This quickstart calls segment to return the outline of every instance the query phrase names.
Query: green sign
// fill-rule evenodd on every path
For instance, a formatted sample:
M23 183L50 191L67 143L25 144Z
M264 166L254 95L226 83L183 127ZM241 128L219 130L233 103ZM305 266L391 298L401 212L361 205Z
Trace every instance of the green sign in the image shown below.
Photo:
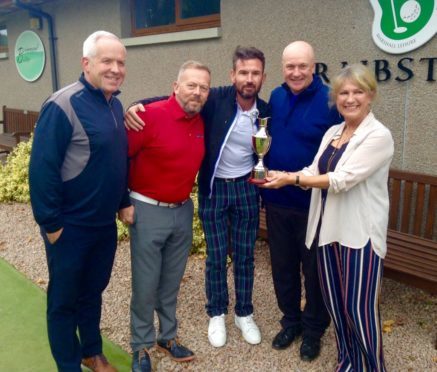
M437 0L369 0L372 6L375 14L372 31L372 36L375 43L379 48L389 53L398 54L409 52L423 45L437 33Z
M32 31L24 31L18 36L15 46L15 62L19 73L22 78L27 81L32 82L38 79L42 74L45 64L45 50L42 41L36 33Z

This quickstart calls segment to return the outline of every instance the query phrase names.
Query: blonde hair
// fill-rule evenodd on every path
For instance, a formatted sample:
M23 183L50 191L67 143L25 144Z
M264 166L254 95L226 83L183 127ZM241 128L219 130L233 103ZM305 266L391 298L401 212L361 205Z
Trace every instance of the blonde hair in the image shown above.
M204 64L200 62L193 60L189 60L185 62L184 62L180 68L178 73L177 80L178 81L179 81L183 73L188 69L196 69L206 71L210 76L211 74L210 69Z
M367 67L361 64L354 64L349 66L344 67L336 77L332 80L330 96L332 103L335 103L337 97L342 87L347 80L357 85L359 88L372 95L373 99L377 96L377 82L374 73Z

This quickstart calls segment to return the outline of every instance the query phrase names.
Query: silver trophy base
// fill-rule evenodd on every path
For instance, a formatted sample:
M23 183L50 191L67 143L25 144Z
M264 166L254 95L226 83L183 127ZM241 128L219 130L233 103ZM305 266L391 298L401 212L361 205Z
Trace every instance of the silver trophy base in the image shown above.
M267 170L266 168L258 169L257 170L256 167L252 170L251 175L251 176L248 181L248 182L254 184L263 184L267 182L266 178L267 174Z

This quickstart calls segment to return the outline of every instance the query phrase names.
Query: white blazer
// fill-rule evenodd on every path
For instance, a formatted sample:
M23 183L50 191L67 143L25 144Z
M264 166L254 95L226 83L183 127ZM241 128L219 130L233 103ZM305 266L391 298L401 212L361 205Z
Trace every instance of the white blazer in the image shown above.
M324 211L322 218L319 239L319 246L337 242L351 248L363 248L371 238L373 249L379 257L384 258L386 254L386 237L388 222L389 205L388 188L388 173L394 150L393 140L390 131L374 117L373 113L369 113L355 131L339 161L334 171L328 173L329 185ZM313 187L312 191L306 238L306 246L309 248L314 240L322 209L321 189ZM312 164L301 171L306 175L319 175L318 164L320 157L327 147L334 139L339 138L345 126L344 122L330 128L323 137L321 144Z

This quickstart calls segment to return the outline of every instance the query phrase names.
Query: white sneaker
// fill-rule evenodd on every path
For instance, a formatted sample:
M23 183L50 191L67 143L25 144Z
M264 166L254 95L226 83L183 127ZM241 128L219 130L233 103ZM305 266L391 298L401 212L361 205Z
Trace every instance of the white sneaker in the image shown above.
M211 345L215 347L221 347L225 345L226 341L225 313L220 315L212 317L209 321L208 334L208 338Z
M261 336L260 331L258 327L253 319L253 314L243 317L235 316L235 324L242 332L243 338L249 343L254 345L261 343Z

